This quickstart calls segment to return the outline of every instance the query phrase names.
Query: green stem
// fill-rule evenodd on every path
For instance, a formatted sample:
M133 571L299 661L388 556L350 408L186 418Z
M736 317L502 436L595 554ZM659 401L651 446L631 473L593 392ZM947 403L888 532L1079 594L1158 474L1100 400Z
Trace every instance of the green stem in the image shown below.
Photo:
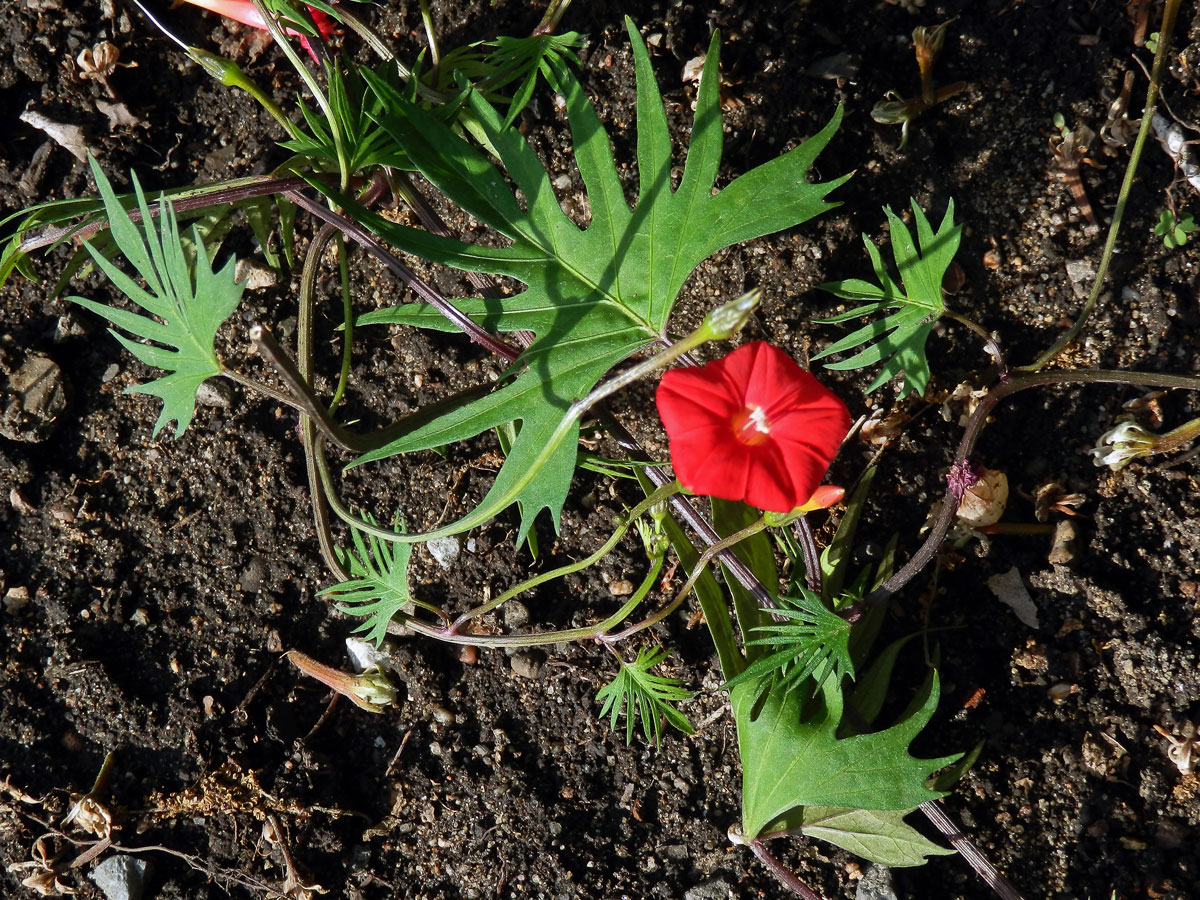
M459 631L464 624L497 608L509 600L548 581L588 568L608 555L635 522L657 503L664 501L680 490L678 484L669 484L659 488L629 511L625 520L597 550L582 560L539 575L513 586L493 599L458 616L451 627L451 631Z
M696 330L670 347L641 361L599 385L587 396L571 404L536 456L504 492L457 521L439 529L418 534L400 534L382 528L349 511L336 495L327 467L321 472L326 494L334 513L349 525L383 540L404 543L422 543L437 538L461 533L487 522L517 499L521 493L537 476L585 412L608 397L640 379L668 365L682 355L711 340L728 338L743 326L759 302L759 291L753 291L712 311Z
M711 545L702 553L687 580L671 601L651 616L612 635L605 635L600 639L608 643L616 643L656 624L677 609L714 558L723 551L731 548L741 541L762 531L767 527L764 519L761 518L754 523Z
M1098 301L1114 250L1143 149L1151 129L1151 122L1156 106L1160 86L1180 0L1167 0L1164 9L1159 41L1154 59L1140 126L1125 174L1091 292L1075 323L1040 357L1030 365L1016 368L1017 372L1037 372L1056 358L1065 348L1081 334Z
M433 73L435 84L439 75L440 57L432 15L429 7L428 0L419 0L420 13L430 52L430 62Z
M553 33L570 4L572 0L551 0L542 19L530 36L536 36Z
M188 56L219 82L223 85L238 88L246 92L262 106L284 129L292 139L300 139L304 136L297 125L289 120L281 107L261 88L245 75L244 71L234 62L197 47L188 47L186 52Z
M335 237L342 299L344 330L342 352L342 360L338 383L329 405L330 413L335 412L342 400L348 385L352 360L354 329L354 321L351 292L351 285L347 250L343 235L339 232Z
M1196 418L1156 438L1153 444L1153 448L1148 455L1168 452L1178 448L1200 435L1200 418Z
M457 633L453 628L438 628L413 620L404 621L400 627L444 642L482 647L526 647L599 638L603 639L606 632L620 623L640 604L658 579L666 556L659 556L635 592L615 613L602 621L593 625L559 631L518 635L478 635Z
M348 187L350 178L349 163L341 122L336 117L328 100L313 74L300 58L276 16L267 8L264 0L252 0L272 37L305 83L328 123L338 159L340 182L340 187L344 192Z

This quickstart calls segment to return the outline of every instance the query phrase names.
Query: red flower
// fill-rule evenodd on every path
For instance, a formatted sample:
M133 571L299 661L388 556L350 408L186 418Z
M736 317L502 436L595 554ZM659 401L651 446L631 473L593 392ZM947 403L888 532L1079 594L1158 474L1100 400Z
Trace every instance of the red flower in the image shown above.
M746 502L762 510L786 513L805 503L815 493L852 421L845 405L782 350L757 340L699 368L670 370L663 375L655 399L669 438L672 463L680 483L693 493Z

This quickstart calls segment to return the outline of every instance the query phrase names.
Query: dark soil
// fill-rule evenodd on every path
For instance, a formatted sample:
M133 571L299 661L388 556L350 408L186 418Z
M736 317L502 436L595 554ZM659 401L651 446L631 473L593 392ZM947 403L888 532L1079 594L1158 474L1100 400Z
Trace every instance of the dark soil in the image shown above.
M150 437L159 401L121 392L148 377L91 316L51 293L66 253L35 259L40 281L13 278L0 294L0 366L10 374L40 353L59 365L68 403L53 429L0 440L0 632L0 775L45 805L0 792L0 858L6 867L27 861L40 830L26 814L61 816L115 750L109 802L123 810L123 846L165 845L191 860L153 852L147 897L266 896L285 879L281 837L303 873L336 897L785 897L784 889L725 833L739 816L736 740L707 636L678 616L660 631L682 676L703 693L685 709L700 733L631 747L598 720L594 694L613 668L603 648L569 645L532 661L484 651L471 663L441 645L400 638L393 648L402 702L377 717L340 702L327 716L327 692L279 660L289 647L342 667L349 623L316 593L329 583L314 537L294 414L236 390L209 400L183 438ZM1030 492L1052 478L1086 497L1069 560L1050 564L1048 536L997 535L948 556L898 598L895 632L936 624L945 686L942 710L917 748L929 757L985 742L978 762L946 804L968 833L1029 898L1200 897L1200 782L1175 768L1154 725L1179 734L1200 700L1197 462L1138 461L1118 474L1094 467L1085 452L1138 392L1109 386L1021 393L998 411L977 452L978 461L1007 472L1013 489L1006 522L1034 522ZM753 285L763 287L764 309L749 331L801 355L839 332L808 321L834 308L816 283L869 273L859 234L881 235L884 203L905 210L911 197L940 217L950 197L966 229L959 257L966 279L951 305L998 334L1011 363L1030 362L1074 319L1104 239L1077 210L1048 150L1054 112L1099 131L1126 71L1135 71L1134 115L1146 91L1125 3L1069 0L930 1L915 15L883 2L688 3L632 0L623 7L647 36L674 128L685 139L693 88L680 74L720 27L728 107L724 178L731 178L813 134L842 102L846 121L818 166L822 179L854 170L835 212L796 230L724 252L704 265L686 290L685 320ZM94 191L86 166L17 117L26 109L82 129L87 145L119 185L133 169L149 189L268 171L282 157L274 124L247 99L215 84L122 2L9 0L0 11L0 203L4 211ZM1169 158L1148 144L1107 294L1070 364L1199 373L1196 244L1172 251L1151 233L1174 175ZM633 494L602 479L580 477L558 538L543 530L540 561L513 547L514 517L477 531L450 572L417 551L416 589L455 608L593 547ZM350 407L381 422L496 368L462 340L370 335L358 364L361 386ZM902 558L913 552L960 433L933 408L908 404L913 417L882 455L867 530L878 545L898 530ZM496 448L486 442L413 456L347 488L388 518L398 507L412 526L461 515L488 486ZM633 147L633 70L619 13L578 1L563 26L589 34L583 79L625 160ZM908 146L868 114L886 91L918 92L910 32L953 18L937 80L968 82L965 91L914 122ZM607 582L640 576L644 563L623 550L598 569L526 599L534 622L569 626L613 607ZM238 57L251 75L285 99L295 87L282 60L211 16L186 8L163 14L187 41ZM436 10L446 44L529 30L541 14L520 2L447 0ZM823 897L852 897L863 865L824 844L792 841L777 850ZM992 895L957 856L894 873L900 898L980 898ZM1200 121L1193 4L1185 4L1164 99L1183 122ZM953 323L931 339L934 400L987 363L976 338ZM251 320L294 326L294 284L252 293L223 353L254 367L244 329ZM106 38L122 52L110 86L137 122L108 128L103 84L79 77L76 54ZM556 172L570 170L564 126L546 97L526 112L522 127ZM1103 155L1082 174L1097 216L1109 218L1129 148ZM1037 603L1040 628L1024 625L984 585L1015 566ZM409 59L421 48L416 3L394 2L372 13ZM1165 429L1200 414L1195 398L1178 392L1159 399ZM641 404L617 413L659 453L663 440ZM851 55L847 78L816 78L809 67L840 52ZM864 377L826 375L859 415ZM379 274L363 282L364 309L399 291ZM29 896L25 869L2 871L3 896ZM846 484L873 449L860 444L833 473ZM65 292L111 300L108 286L89 276ZM100 896L82 866L64 877L86 897ZM891 387L868 402L887 406Z

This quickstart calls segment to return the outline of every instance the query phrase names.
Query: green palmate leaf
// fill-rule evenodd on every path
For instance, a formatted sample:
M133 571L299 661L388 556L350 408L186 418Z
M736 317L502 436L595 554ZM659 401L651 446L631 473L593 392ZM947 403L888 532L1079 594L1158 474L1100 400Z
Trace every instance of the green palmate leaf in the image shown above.
M760 692L767 689L780 693L787 693L806 683L808 695L819 689L831 675L837 683L855 674L849 648L851 624L826 607L817 594L801 587L798 596L780 598L778 607L762 611L786 620L757 626L752 629L753 639L747 641L747 646L762 646L772 648L771 652L752 662L740 675L726 683L725 688L731 690L743 684L758 684Z
M954 850L944 848L930 841L903 820L913 810L867 810L850 808L809 806L792 812L765 829L767 837L787 833L798 833L823 840L878 864L895 867L923 866L929 856L954 854Z
M165 376L127 390L161 397L164 405L152 432L156 435L169 421L176 421L175 437L184 433L194 414L196 392L204 380L223 371L214 351L215 333L238 305L245 286L234 281L235 259L214 273L207 252L186 253L172 206L167 200L160 200L158 220L152 218L143 191L134 175L133 183L141 220L140 227L132 222L94 158L90 162L117 249L145 280L145 290L89 243L84 243L95 264L123 293L150 315L141 315L75 296L68 299L108 319L113 325L150 343L140 343L113 331L114 336L140 361L168 372ZM194 228L191 235L195 248L204 248L202 235Z
M935 673L926 683L916 708L898 723L882 731L839 739L837 733L844 706L839 684L828 678L814 699L800 692L769 692L761 700L754 684L744 684L731 691L743 770L743 834L749 841L761 835L771 823L798 807L823 806L881 810L909 810L941 795L925 786L929 775L958 758L916 759L907 752L910 743L929 720L937 705L938 685Z
M354 629L355 633L366 632L368 639L380 645L386 636L388 624L396 617L406 612L405 607L415 602L408 585L407 570L413 548L412 544L395 544L382 541L371 535L365 536L357 529L352 529L353 551L338 547L339 558L352 577L348 580L332 585L318 593L336 599L338 610L349 615L364 617L365 621Z
M912 204L919 245L915 245L911 234L900 218L889 208L885 208L890 227L892 249L901 280L899 285L891 278L878 250L868 237L864 239L879 285L856 279L825 283L818 287L844 299L869 302L839 315L818 321L824 323L835 323L892 310L887 315L849 334L813 358L818 359L862 347L860 351L848 359L826 365L832 370L848 370L862 368L883 362L881 370L867 390L871 392L898 375L904 374L903 396L911 393L924 394L931 374L925 352L925 344L935 321L945 310L941 283L959 245L962 226L953 224L953 201L949 202L944 219L935 234L924 214L913 199Z
M671 188L672 153L666 117L645 46L632 23L627 23L637 72L637 155L640 189L635 209L628 205L606 135L575 77L554 59L550 63L566 103L578 168L591 203L591 225L581 229L562 211L545 170L533 150L476 91L468 97L471 112L524 199L519 202L504 175L481 153L436 118L367 73L389 112L380 119L422 174L460 207L508 239L504 247L467 244L394 224L333 193L339 203L382 238L411 253L461 269L509 276L526 284L525 291L499 300L455 300L460 309L496 331L528 330L536 336L499 389L359 459L363 462L465 439L508 421L521 420L521 430L489 494L475 511L446 530L460 531L481 523L520 499L523 507L519 539L542 508L557 522L574 469L577 424L548 452L548 442L573 399L586 395L611 367L661 337L681 286L699 262L724 247L796 225L833 206L823 198L845 179L809 184L805 175L838 126L840 111L826 128L802 145L732 181L718 193L713 192L723 141L717 81L717 36L713 38L699 93L690 146L679 187Z
M694 729L688 719L674 707L673 703L691 698L694 694L684 688L681 680L652 674L649 670L661 662L668 655L662 647L642 648L633 664L620 660L621 668L614 680L600 689L596 699L602 703L601 716L610 715L610 727L615 731L618 718L623 708L626 719L626 743L632 742L636 720L640 718L646 740L661 744L662 720L686 734L692 734Z

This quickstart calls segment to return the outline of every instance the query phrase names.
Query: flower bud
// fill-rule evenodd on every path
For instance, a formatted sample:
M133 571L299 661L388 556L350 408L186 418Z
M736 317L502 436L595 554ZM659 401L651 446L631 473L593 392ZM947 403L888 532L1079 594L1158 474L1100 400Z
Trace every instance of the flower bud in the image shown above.
M1095 448L1091 452L1095 466L1107 466L1114 471L1124 468L1132 459L1155 452L1157 436L1131 421L1125 421L1118 424L1100 437Z
M726 339L740 331L759 304L761 293L758 289L753 289L738 298L719 307L709 313L702 326L706 336L709 340Z
M293 650L284 655L299 669L338 693L346 697L361 708L370 712L381 713L385 706L393 705L396 700L396 690L383 671L376 670L357 675L352 675L325 665L298 651Z

